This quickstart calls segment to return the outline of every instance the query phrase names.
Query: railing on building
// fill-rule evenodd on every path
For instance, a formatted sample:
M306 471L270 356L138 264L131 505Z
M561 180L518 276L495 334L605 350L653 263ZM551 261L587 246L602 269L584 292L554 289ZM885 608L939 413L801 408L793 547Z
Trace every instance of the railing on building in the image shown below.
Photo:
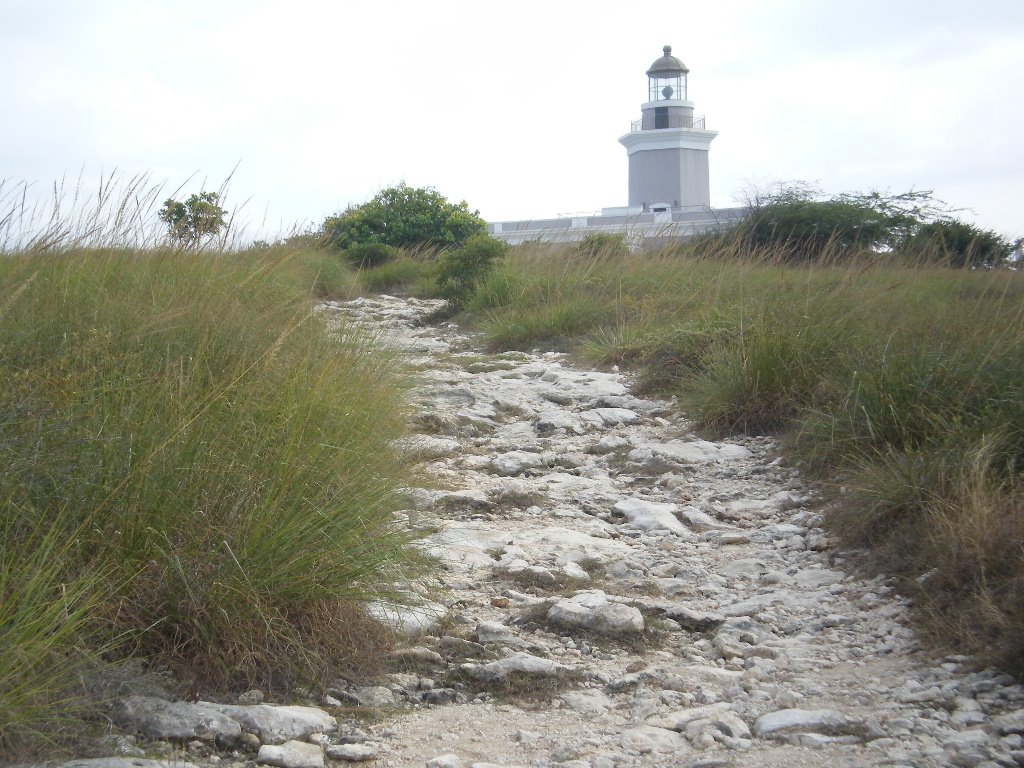
M705 130L705 115L698 117L681 117L682 124L671 128L675 129L696 130L702 131ZM644 130L663 130L661 129L644 129L642 126L642 119L631 122L631 132L638 132Z

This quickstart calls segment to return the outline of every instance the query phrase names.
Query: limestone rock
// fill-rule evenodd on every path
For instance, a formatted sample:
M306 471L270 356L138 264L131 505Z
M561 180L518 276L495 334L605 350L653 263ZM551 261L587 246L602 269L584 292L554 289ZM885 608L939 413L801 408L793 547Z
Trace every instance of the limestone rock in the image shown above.
M504 682L510 678L520 677L551 678L570 673L571 668L548 659L541 658L530 654L520 652L487 664L481 665L466 664L462 667L471 678L488 683Z
M672 504L648 501L636 498L630 498L619 501L613 505L613 510L626 517L633 526L641 530L648 531L666 530L683 538L690 538L694 535L675 517L676 505Z
M624 749L636 751L642 754L663 754L684 755L691 751L687 741L683 736L673 731L648 725L644 725L628 729L621 734L620 743Z
M337 760L347 762L361 762L375 759L380 753L380 748L372 744L354 743L346 744L331 745L326 748L327 757L333 760Z
M238 722L224 714L215 705L203 703L172 702L148 696L133 696L121 700L113 707L112 718L125 730L136 731L150 738L161 739L216 741L223 743L233 742L241 736L242 730Z
M841 732L848 727L849 723L844 715L836 710L825 709L815 710L807 710L795 708L772 712L761 716L755 721L753 731L758 738L779 738L796 732L808 732L826 734L833 734Z
M259 750L256 761L259 764L274 766L278 768L324 768L324 751L319 745L296 741L288 741L279 745L264 744Z
M591 590L577 594L571 598L558 601L548 610L547 620L554 625L579 627L600 633L617 634L642 633L645 627L643 615L637 608L608 600L607 596L602 590Z
M288 741L306 739L313 733L333 733L337 731L337 723L334 717L318 708L299 706L274 706L260 704L247 706L229 705L217 705L221 712L239 724L244 731L257 734L263 744L277 745Z

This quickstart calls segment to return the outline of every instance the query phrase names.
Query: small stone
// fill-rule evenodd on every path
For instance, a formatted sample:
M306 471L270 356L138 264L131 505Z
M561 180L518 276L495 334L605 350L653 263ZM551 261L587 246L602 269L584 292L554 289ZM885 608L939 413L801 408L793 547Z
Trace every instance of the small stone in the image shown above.
M379 748L374 745L358 743L352 744L341 744L328 746L326 750L327 757L331 759L349 762L359 762L371 760L377 757L380 753Z
M454 754L449 753L438 756L427 761L424 768L462 768L462 762L458 756Z
M260 747L256 762L260 764L270 765L279 768L324 768L324 752L320 746L298 741L289 741L279 745L264 745Z
M483 665L464 665L463 669L473 678L485 682L503 682L512 677L554 677L571 672L570 668L550 660L523 653L516 653L505 658Z
M629 750L634 750L642 754L665 754L684 755L690 751L690 746L686 739L674 731L647 725L627 729L620 737L622 748Z
M847 727L849 723L843 714L835 710L806 710L794 708L781 710L763 715L755 721L753 732L759 738L775 738L798 732L835 733Z
M558 601L548 610L547 619L551 624L581 627L602 633L615 634L643 633L645 626L643 616L637 608L609 601L604 592L599 590L591 590L578 594L571 598Z
M382 686L369 686L358 688L353 692L363 707L393 707L395 703L394 695L390 689Z

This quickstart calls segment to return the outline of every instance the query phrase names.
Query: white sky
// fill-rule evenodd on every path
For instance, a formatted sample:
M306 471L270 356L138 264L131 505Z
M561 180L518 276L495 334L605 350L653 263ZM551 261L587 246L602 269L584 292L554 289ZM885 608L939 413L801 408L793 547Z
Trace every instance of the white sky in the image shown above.
M218 187L237 164L227 205L239 205L252 230L282 234L302 222L316 222L401 180L468 202L489 220L536 218L627 204L627 155L618 141L647 97L645 71L668 43L689 68L689 96L717 136L710 149L712 204L725 207L742 201L745 188L778 180L817 181L826 192L927 189L954 206L972 209L963 218L1012 236L1024 234L1024 0L770 0L626 2L555 0L508 3L398 0L352 3L322 0L0 0L0 178L48 187L63 175L92 181L116 168L124 176L145 172L172 191L192 176L182 194Z

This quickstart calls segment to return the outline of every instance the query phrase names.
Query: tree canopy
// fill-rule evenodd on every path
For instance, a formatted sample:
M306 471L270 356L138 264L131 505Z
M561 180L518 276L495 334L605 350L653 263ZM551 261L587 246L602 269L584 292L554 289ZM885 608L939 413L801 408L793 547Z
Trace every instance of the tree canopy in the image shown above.
M895 195L874 191L867 193L846 193L828 197L813 186L803 183L780 184L752 193L748 199L749 215L733 232L755 246L779 248L792 261L815 261L825 252L840 256L860 251L893 252L923 260L938 261L954 266L993 266L1004 263L1014 246L998 233L982 229L955 218L954 211L927 191L913 190Z
M396 247L429 246L445 248L460 245L471 236L486 233L486 224L477 211L471 211L466 202L452 203L431 187L417 188L402 183L381 191L369 201L359 206L350 206L342 213L326 218L321 233L328 244L343 249L362 244L375 243Z
M185 202L180 202L168 197L158 214L159 219L167 224L171 238L184 247L197 247L205 240L216 236L226 224L225 220L226 212L219 204L219 193L205 191L190 196Z

